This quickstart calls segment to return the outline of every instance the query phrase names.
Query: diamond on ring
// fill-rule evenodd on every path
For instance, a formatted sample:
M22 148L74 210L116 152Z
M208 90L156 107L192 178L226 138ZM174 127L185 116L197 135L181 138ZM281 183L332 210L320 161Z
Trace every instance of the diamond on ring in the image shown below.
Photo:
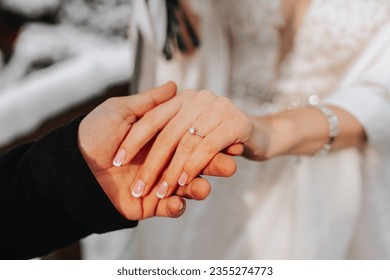
M190 128L189 128L188 132L193 135L196 135L202 137L200 138L204 138L206 136L204 135L198 131L193 127L192 127Z

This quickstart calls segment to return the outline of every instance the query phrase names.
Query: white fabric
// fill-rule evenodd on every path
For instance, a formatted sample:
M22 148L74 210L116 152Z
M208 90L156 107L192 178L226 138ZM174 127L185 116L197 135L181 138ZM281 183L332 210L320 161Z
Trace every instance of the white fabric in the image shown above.
M229 96L243 109L251 113L264 113L270 110L267 106L271 103L273 111L286 108L286 100L293 106L304 106L308 97L315 94L325 101L339 106L351 112L364 126L370 142L362 153L354 149L345 149L320 158L287 156L262 163L239 159L237 174L232 178L225 179L211 178L214 193L204 202L189 202L186 215L178 220L156 219L141 222L130 238L124 236L123 245L127 250L115 258L156 259L299 259L390 258L390 163L388 151L390 144L389 126L390 122L390 77L388 41L390 37L389 21L390 1L384 0L312 0L295 40L295 47L277 71L275 49L279 43L272 26L282 26L279 1L259 0L217 0L204 5L202 47L196 57L169 62L171 68L159 61L155 70L179 82L181 87L208 88ZM104 246L104 240L100 243L90 243L87 251L90 258L106 258L93 252L93 245ZM158 72L153 79L142 78L144 88L160 82ZM148 72L154 68L156 61L149 58ZM264 57L264 49L271 57Z
M339 106L353 114L364 126L372 144L382 153L385 153L388 157L390 154L390 147L389 143L390 135L390 130L388 125L390 124L390 59L390 22L383 26L378 34L372 38L372 42L353 65L344 78L339 87L335 90L334 94L327 99L327 103Z

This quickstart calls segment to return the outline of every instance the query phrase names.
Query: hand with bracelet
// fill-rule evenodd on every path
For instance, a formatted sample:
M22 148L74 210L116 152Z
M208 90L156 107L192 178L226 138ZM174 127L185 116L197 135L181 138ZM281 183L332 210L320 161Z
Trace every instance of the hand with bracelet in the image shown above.
M229 154L239 154L240 144L244 145L244 156L249 159L260 161L267 160L277 156L292 154L299 155L312 155L332 149L340 149L346 147L361 147L365 142L365 134L362 126L354 117L347 112L339 108L331 106L316 108L312 106L299 109L283 111L272 115L258 116L249 116L241 111L226 97L220 97L208 91L185 91L167 102L146 113L132 128L122 143L113 162L121 155L124 159L121 163L122 167L126 165L134 158L135 153L157 135L156 139L147 157L143 166L139 171L132 189L133 197L141 197L153 192L160 198L168 197L176 190L177 186L184 186L191 182L220 151L224 151ZM165 174L161 177L157 176L165 169Z

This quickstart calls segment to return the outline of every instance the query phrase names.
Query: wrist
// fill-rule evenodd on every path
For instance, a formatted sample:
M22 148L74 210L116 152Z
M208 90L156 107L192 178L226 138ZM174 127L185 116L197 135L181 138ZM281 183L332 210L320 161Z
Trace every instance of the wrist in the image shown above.
M278 155L313 155L322 148L329 135L329 130L328 123L323 113L319 110L312 107L306 107L304 108L284 111L274 115L273 120L273 125L275 138L272 140L280 142L276 143L272 153Z
M288 154L292 148L299 140L297 137L295 124L289 118L278 114L273 115L259 116L248 116L252 124L252 132L247 143L245 143L245 148L244 157L253 160L262 161L270 159L284 154Z
M300 143L302 135L299 131L299 126L286 114L281 113L281 114L270 115L267 119L269 123L269 133L270 143L268 151L268 157L271 158L283 155L292 154L292 151L297 144Z

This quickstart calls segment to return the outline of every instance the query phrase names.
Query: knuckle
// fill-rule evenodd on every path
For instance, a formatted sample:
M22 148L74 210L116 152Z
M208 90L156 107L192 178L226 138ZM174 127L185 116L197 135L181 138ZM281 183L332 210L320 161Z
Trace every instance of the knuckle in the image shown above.
M145 96L145 100L147 104L151 106L153 108L157 106L158 106L158 102L155 97L151 92L147 92Z
M236 119L241 122L243 123L247 123L249 121L247 115L243 112L237 109L236 112Z
M112 97L110 98L105 100L98 108L99 108L110 114L110 116L121 117L124 121L128 122L129 121L127 117L128 116L132 116L132 114L128 114L124 115L123 112L127 112L127 109L125 104L123 101L123 97Z
M233 120L235 123L235 127L237 127L238 128L234 130L236 136L241 138L244 134L245 135L249 133L246 131L250 130L251 126L251 123L246 114L238 110L234 116Z
M192 96L196 94L196 91L194 90L188 89L186 89L181 92L177 94L182 95L188 95L186 96L190 95Z
M145 115L141 118L144 120L145 124L150 125L148 126L155 127L157 125L158 121L158 117L155 111L153 110L151 110L144 114Z
M179 99L181 103L182 105L182 103L192 99L196 96L197 92L193 90L186 90L182 91L182 92L178 94Z
M154 145L156 146L158 150L166 149L171 147L174 146L174 140L172 137L172 133L170 128L168 127L167 127L162 131L161 131L156 140Z
M228 105L232 104L232 102L228 97L222 96L220 97L219 98L220 102L224 104L230 104Z
M208 156L213 155L219 152L217 146L217 142L215 141L208 141L206 145L206 142L205 145L202 146L202 154L206 155Z
M113 97L106 99L103 103L104 105L109 107L114 106L118 103L118 97Z
M197 93L197 98L202 99L209 99L210 97L214 97L214 94L207 90L202 90Z
M189 139L187 138L185 138L179 143L178 150L186 153L190 153L194 151L196 147L195 143Z
M232 101L229 98L225 97L219 97L217 103L217 105L224 109L231 109L236 107L234 106Z

